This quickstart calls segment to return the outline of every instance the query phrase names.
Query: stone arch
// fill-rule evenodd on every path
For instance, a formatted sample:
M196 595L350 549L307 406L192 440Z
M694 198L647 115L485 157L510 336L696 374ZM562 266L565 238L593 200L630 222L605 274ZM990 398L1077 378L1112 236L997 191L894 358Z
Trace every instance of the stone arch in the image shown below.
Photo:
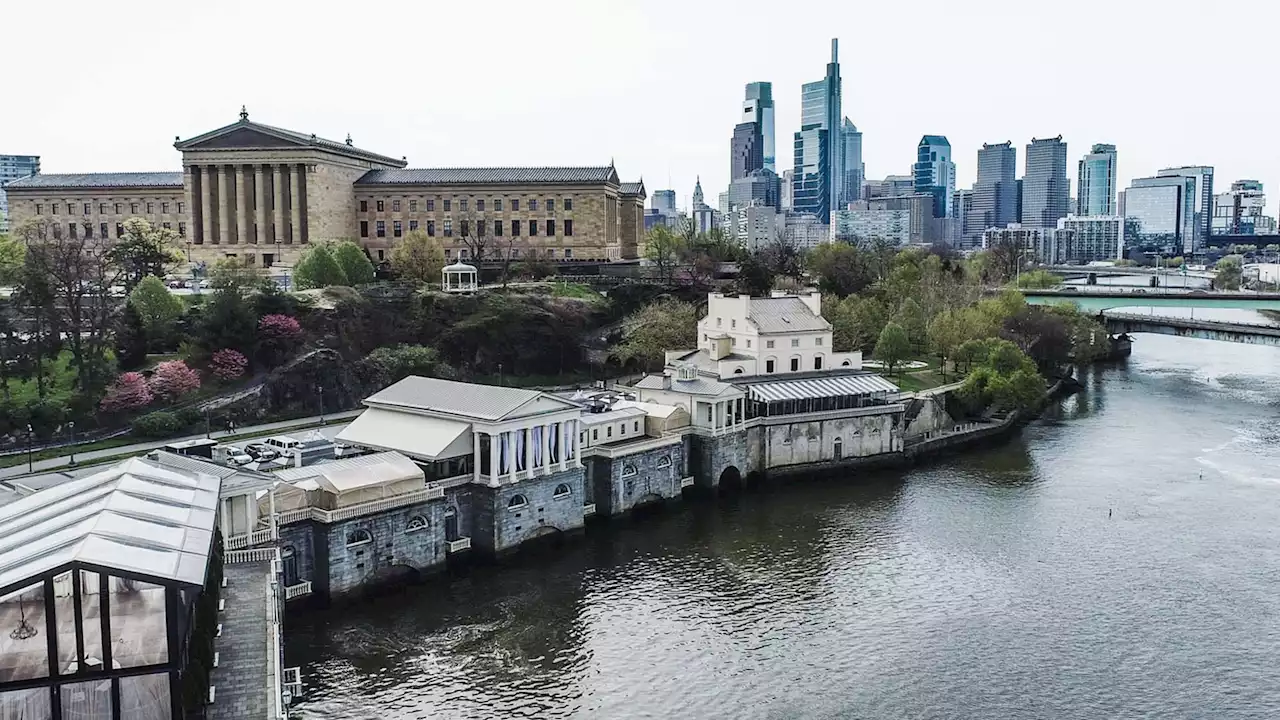
M517 510L526 507L528 503L526 496L522 494L517 493L510 498L508 502L508 510Z
M719 477L719 488L723 491L738 491L742 489L744 480L741 472L736 466L730 465L723 470Z
M381 586L404 583L415 582L421 578L421 572L415 567L406 563L395 563L390 565L382 566L371 571L362 579L362 584L366 586Z
M553 492L553 498L560 498L567 497L572 495L572 490L568 484L564 483L560 483L555 488Z
M647 506L662 504L665 499L657 493L650 492L639 497L632 507L635 508L639 508Z

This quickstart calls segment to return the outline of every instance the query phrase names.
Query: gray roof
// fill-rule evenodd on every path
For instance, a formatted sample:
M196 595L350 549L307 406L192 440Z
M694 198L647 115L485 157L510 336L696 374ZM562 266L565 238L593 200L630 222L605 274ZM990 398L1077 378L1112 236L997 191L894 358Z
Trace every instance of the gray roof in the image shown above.
M269 488L274 482L274 478L270 475L217 464L200 458L163 451L156 451L147 457L160 466L176 468L188 472L212 475L221 479L221 495L225 497L242 494L247 491Z
M191 149L200 144L240 129L247 129L278 137L292 143L321 148L335 153L369 160L398 167L404 167L406 163L404 159L394 158L365 150L343 142L339 142L309 134L249 121L246 113L242 113L241 120L186 140L180 140L173 145L179 150Z
M203 584L213 536L220 482L216 476L160 466L134 457L95 474L63 483L0 507L0 588L15 585L76 561L193 585Z
M36 174L8 183L5 187L6 191L30 189L61 189L132 188L158 187L169 188L182 188L184 179L182 172L117 172L113 173L51 174Z
M737 353L731 353L719 361L711 359L709 351L705 349L700 349L688 353L673 360L680 362L691 363L700 371L714 374L718 372L720 362L726 362L737 361L741 362L757 360L753 356Z
M896 394L900 391L897 386L875 374L867 373L863 374L753 383L744 385L752 398L763 402L812 398L869 395L879 393Z
M801 298L794 297L780 297L778 298L751 298L748 315L749 320L753 322L760 332L770 333L779 332L815 331L831 330L831 324L819 315L815 315Z
M665 387L664 375L648 375L633 386L638 389L665 390L695 395L717 396L729 391L737 389L734 385L703 377L692 380L680 380L674 377L670 377L670 387Z
M392 170L371 170L356 181L355 185L468 185L521 184L581 184L618 183L616 171L612 166L592 167L490 167L468 168L427 168Z
M543 392L518 388L491 386L415 376L410 376L382 390L365 400L365 404L370 406L422 410L468 418L487 420L498 420L510 415L520 408L541 398L547 398L566 409L578 409L578 405Z
M624 182L620 184L620 193L624 195L634 195L642 197L646 196L646 192L642 181L636 182Z

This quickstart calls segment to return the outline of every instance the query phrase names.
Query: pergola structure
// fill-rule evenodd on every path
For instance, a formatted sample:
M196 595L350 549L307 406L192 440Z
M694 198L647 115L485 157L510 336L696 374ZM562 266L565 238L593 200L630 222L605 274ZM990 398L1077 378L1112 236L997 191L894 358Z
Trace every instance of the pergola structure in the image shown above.
M442 289L446 292L458 293L469 292L475 292L478 288L478 271L476 267L460 261L442 268Z

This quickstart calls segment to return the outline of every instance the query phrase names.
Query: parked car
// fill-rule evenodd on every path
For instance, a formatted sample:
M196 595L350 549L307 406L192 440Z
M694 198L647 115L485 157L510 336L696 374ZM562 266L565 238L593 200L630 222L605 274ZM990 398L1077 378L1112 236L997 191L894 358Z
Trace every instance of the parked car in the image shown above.
M260 462L270 461L278 457L279 453L270 446L263 444L253 444L246 447L246 452Z

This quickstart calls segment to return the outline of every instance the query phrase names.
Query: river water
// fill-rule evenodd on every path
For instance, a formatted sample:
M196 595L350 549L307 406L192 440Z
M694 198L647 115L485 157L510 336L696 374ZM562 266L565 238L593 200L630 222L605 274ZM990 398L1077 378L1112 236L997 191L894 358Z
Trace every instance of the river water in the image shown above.
M1085 391L1054 407L1012 442L917 469L787 485L731 501L681 507L635 522L614 523L551 555L410 588L399 594L336 610L288 616L287 664L302 666L308 687L296 715L305 718L397 720L401 718L761 718L1275 718L1280 711L1280 365L1280 349L1140 335L1128 363L1088 372Z

